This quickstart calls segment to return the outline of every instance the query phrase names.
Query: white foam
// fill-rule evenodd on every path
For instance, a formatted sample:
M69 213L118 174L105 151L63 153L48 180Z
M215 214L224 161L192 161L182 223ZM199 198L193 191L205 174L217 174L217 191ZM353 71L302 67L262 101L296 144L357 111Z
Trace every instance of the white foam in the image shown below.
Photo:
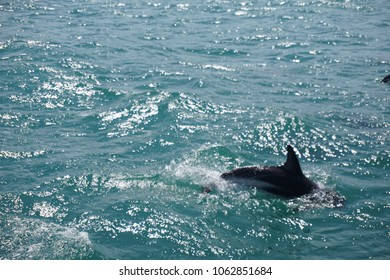
M304 210L323 208L338 208L343 207L345 201L345 197L338 193L328 188L322 187L309 194L303 196L295 199L288 202L288 206L299 211Z
M85 258L93 253L90 239L87 232L80 231L73 227L64 226L53 223L35 219L5 216L1 223L3 228L0 234L0 250L2 253L0 259L76 259Z

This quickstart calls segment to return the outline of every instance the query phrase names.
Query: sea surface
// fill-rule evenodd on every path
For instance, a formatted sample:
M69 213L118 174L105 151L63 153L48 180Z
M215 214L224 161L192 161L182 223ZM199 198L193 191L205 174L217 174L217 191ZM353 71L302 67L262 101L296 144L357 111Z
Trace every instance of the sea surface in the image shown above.
M390 86L379 81L390 72L390 0L264 0L254 1L220 0L171 1L87 0L76 1L0 0L0 259L330 259L390 259ZM248 188L223 182L218 175L234 168L252 165L279 165L285 162L287 144L293 145L305 174L321 186L319 191L300 198L288 200ZM217 186L210 194L203 194L201 188L211 184Z

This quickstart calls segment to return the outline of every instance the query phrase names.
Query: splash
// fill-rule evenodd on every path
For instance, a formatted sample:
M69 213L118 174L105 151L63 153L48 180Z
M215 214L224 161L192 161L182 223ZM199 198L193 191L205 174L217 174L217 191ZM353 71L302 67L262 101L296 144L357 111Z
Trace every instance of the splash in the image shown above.
M309 194L295 199L288 202L287 205L293 209L300 211L304 211L313 209L334 208L340 208L344 206L346 201L345 197L339 193L329 189L323 187L323 188L318 189L313 192Z
M62 226L57 224L36 219L15 217L13 216L4 217L0 216L0 223L2 230L0 233L0 259L19 259L23 260L32 259L84 259L89 258L94 253L87 233L79 230L73 227Z

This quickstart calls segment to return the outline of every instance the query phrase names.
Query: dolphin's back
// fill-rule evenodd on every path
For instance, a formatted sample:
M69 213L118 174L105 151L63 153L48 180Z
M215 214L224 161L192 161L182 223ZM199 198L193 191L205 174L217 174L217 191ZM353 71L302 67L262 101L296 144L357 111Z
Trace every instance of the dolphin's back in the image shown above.
M269 192L270 193L288 198L298 197L311 192L318 187L315 183L308 179L303 173L300 166L299 161L292 147L288 145L287 150L287 160L282 166L260 167L255 166L239 168L233 170L222 174L220 178L233 182L246 185Z
M381 82L382 83L390 83L390 75L388 75L382 79Z
M243 167L222 174L221 178L234 183L245 185L283 197L290 198L298 197L308 193L317 188L317 185L303 175L298 175L290 174L281 167Z

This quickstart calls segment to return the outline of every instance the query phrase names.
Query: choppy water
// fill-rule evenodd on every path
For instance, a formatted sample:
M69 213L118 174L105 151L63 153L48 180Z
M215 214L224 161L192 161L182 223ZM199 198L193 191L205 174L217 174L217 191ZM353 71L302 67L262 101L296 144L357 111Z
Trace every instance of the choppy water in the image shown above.
M390 259L389 116L390 86L379 82L390 70L390 2L386 0L369 0L173 1L65 1L33 1L0 1L0 259L370 259ZM294 200L285 200L266 194L224 185L209 195L201 195L202 185L218 182L219 174L236 167L248 165L276 165L284 162L286 144L292 144L298 151L304 173L322 186L322 193ZM344 207L337 207L329 200L334 192L346 199Z

